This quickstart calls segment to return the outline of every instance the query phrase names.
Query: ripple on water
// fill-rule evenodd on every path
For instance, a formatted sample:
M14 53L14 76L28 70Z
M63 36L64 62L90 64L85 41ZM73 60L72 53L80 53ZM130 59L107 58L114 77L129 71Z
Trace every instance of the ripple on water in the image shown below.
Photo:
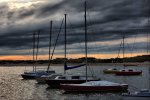
M23 73L24 69L23 67L0 67L0 100L120 100L123 98L119 95L121 94L106 93L102 94L98 93L92 94L61 94L63 93L59 90L55 89L46 89L47 87L47 85L43 85L35 84L37 83L33 80L22 80L20 74ZM132 77L117 77L113 75L103 75L105 74L101 73L103 68L105 67L98 67L94 69L97 75L99 75L107 80L111 80L121 82L126 82L129 84L129 88L131 88L131 85L134 85L135 87L139 87L144 88L142 87L147 87L149 86L147 78L149 77L147 77L149 74L147 68L148 67L142 67L143 72L142 76ZM141 81L143 85L141 86ZM135 82L137 80L138 80L136 83L136 85ZM57 69L56 66L55 69ZM59 70L59 67L58 68Z

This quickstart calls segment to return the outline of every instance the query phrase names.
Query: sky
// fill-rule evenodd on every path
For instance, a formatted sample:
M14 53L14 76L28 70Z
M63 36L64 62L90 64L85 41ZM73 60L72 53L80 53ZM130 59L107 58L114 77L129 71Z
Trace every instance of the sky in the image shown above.
M60 28L61 30L56 46L54 53L54 58L60 57L64 57L64 20L61 28L62 21L64 18L64 14L67 14L67 58L77 58L85 56L85 51L84 28L84 0L0 0L0 60L27 60L32 59L33 41L33 35L34 31L37 34L40 30L39 43L38 59L48 59L50 22L52 20L53 22L51 51L52 51L56 42L57 36ZM88 57L94 57L102 59L122 57L122 53L123 49L122 45L123 35L125 38L125 57L135 56L140 55L148 54L150 47L150 26L149 22L150 10L150 0L87 0L87 21L88 53ZM37 36L36 39L37 42Z

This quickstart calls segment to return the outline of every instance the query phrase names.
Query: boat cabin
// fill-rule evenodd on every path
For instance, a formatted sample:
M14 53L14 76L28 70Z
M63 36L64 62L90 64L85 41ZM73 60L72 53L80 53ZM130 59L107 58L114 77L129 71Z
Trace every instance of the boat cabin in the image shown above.
M65 75L61 76L58 76L54 79L63 80L77 80L86 79L86 76L76 75ZM88 75L88 79L93 79L93 77L89 77Z

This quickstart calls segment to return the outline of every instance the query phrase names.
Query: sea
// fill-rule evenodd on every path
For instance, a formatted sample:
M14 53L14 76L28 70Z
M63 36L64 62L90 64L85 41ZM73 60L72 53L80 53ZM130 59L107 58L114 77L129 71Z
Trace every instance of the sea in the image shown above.
M26 70L32 70L32 66L0 66L0 100L125 100L121 93L74 93L68 93L66 94L61 91L62 90L56 89L52 89L48 88L48 85L44 84L39 84L34 80L26 80L22 79L21 74ZM141 64L138 66L127 67L127 68L131 68L139 70L142 70L142 75L134 76L116 76L112 74L104 74L103 71L106 68L112 68L114 67L119 68L123 68L123 66L119 65L118 66L110 65L96 64L98 65L89 65L88 68L88 75L93 75L98 77L104 80L121 83L125 83L129 85L129 91L132 92L142 89L150 89L150 68L149 64ZM85 74L85 67L83 67L76 69L68 70L67 73L78 74ZM62 65L58 65L54 66L51 66L51 69L55 70L58 73L62 73L64 72L63 68L64 69ZM48 67L46 66L40 66L38 67L44 68ZM133 98L131 99L127 99L130 100L138 100ZM137 99L139 100L143 100L142 97L141 99Z

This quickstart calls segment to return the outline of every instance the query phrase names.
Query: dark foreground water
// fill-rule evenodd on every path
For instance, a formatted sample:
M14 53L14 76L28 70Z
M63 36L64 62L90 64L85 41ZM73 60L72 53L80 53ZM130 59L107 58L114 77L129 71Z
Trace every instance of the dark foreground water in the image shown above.
M24 72L25 68L24 66L10 67L5 67L1 66L0 69L0 100L124 100L122 96L120 94L122 93L105 93L77 94L63 94L60 90L56 89L50 89L46 88L48 87L47 85L43 85L37 84L35 80L23 80L20 75L20 74ZM141 89L146 88L150 89L150 66L148 65L143 65L136 67L132 67L143 71L143 74L139 76L117 76L109 74L103 74L103 69L105 68L114 67L112 66L100 65L95 66L92 66L92 70L91 68L89 72L90 75L93 71L94 73L94 74L104 80L108 80L110 81L129 84L129 91L133 92L134 91L138 89ZM81 68L69 71L68 73L80 73L84 74L84 67ZM63 67L59 66L54 66L52 67L56 72L60 73L63 72ZM32 69L32 67L29 67L25 69L29 69L28 70ZM127 100L138 100L132 98ZM122 68L121 65L120 68Z

